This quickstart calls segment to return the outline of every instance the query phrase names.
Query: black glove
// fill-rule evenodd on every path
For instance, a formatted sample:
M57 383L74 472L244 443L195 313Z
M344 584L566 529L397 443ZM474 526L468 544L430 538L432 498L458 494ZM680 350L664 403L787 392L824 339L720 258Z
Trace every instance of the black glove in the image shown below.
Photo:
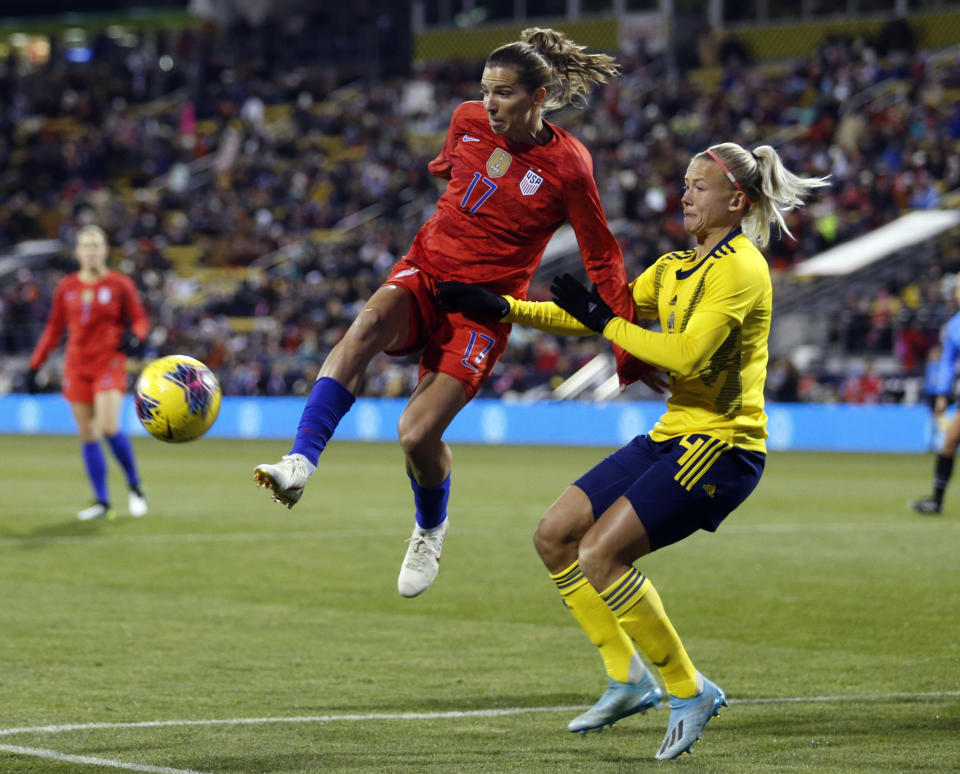
M132 357L138 356L142 350L143 343L138 336L128 329L124 332L119 349L125 354Z
M38 369L32 368L27 371L25 379L25 388L28 394L35 394L39 392L39 387L37 383L37 379Z
M510 308L509 303L503 296L494 293L478 285L456 281L445 281L437 284L436 298L441 309L448 312L471 313L479 317L498 321L508 313Z
M596 283L589 292L572 274L567 273L554 278L551 284L550 289L553 295L553 301L587 327L597 332L602 332L607 323L616 316L612 310L599 295Z

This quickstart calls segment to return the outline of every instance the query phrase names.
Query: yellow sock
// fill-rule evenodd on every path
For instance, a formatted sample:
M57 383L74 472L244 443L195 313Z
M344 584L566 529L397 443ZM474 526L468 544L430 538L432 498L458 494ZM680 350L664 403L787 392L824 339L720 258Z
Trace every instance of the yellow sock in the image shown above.
M580 570L579 563L575 563L559 573L550 576L559 589L565 605L599 651L609 677L620 682L636 682L643 676L645 669L637 654L633 644L610 609Z
M650 661L659 668L669 694L682 698L690 698L697 694L697 673L674 628L667 616L658 593L649 580L638 569L632 568L600 594L620 622L621 627L637 644Z

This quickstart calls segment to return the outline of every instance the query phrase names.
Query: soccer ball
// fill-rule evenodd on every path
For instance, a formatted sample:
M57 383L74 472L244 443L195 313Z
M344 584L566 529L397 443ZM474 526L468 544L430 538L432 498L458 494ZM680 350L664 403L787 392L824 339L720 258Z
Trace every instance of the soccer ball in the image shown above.
M135 392L135 407L139 420L150 435L163 441L177 443L195 440L209 430L217 417L221 401L221 388L213 372L201 361L187 355L170 355L153 361L144 368L137 381Z

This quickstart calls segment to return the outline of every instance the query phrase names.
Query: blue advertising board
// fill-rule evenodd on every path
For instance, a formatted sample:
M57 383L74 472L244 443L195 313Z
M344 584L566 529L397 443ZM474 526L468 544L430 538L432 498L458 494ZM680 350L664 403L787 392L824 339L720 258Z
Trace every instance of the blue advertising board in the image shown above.
M453 443L577 445L616 447L649 430L664 410L663 402L511 402L478 398L464 407L444 436ZM819 404L771 404L767 405L770 450L842 451L847 452L925 452L938 444L938 434L927 406ZM223 399L219 416L208 437L248 439L292 439L295 434L304 399L297 397L227 397ZM60 395L0 395L0 434L74 434L76 430L69 405ZM359 398L338 427L336 439L358 441L396 441L396 425L407 400ZM132 436L145 435L134 410L132 398L127 397L123 406L121 428Z

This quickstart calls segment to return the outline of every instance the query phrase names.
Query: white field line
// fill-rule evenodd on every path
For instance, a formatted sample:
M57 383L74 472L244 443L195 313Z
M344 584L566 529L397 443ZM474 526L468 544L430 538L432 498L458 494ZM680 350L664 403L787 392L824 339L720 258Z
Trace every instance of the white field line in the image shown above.
M383 531L378 529L360 530L331 530L327 529L274 532L210 533L185 533L142 535L87 535L36 537L14 537L0 538L0 547L11 547L66 544L92 544L123 543L132 544L250 542L269 540L296 540L311 539L324 540L353 537L383 536ZM807 533L811 535L828 532L838 533L857 532L868 529L872 532L882 531L901 532L913 529L960 528L960 521L951 522L931 520L924 522L877 524L848 523L804 524L756 524L748 525L728 524L721 526L719 533ZM457 528L457 534L481 533L481 529Z
M869 531L874 532L881 531L894 532L907 531L911 529L929 530L935 528L960 528L960 521L948 521L929 518L924 521L906 521L899 523L888 523L884 524L870 523L842 523L770 524L722 524L718 530L718 535L725 532L746 533L776 533L801 532L813 534L831 532L836 533Z
M295 540L310 539L328 540L343 537L367 537L377 534L382 535L383 531L371 530L309 530L282 532L216 533L185 533L142 535L81 535L67 536L6 538L0 539L0 547L7 547L63 544L136 543L151 544L162 543L252 542L291 539Z
M140 721L117 723L91 723L54 725L0 729L0 736L65 733L74 731L203 726L255 725L286 723L294 724L390 720L425 720L488 717L536 713L571 712L584 710L586 705L433 712L379 713L306 716L192 720ZM150 774L205 774L200 771L131 763L117 760L63 753L47 749L0 744L0 752L78 764L95 765ZM765 698L731 699L730 704L746 704L813 703L851 701L869 702L899 700L931 700L949 697L960 697L960 691L873 694L852 696L773 697Z
M175 727L191 727L242 725L294 724L396 720L431 720L503 716L525 714L581 711L589 705L573 706L524 707L436 712L369 713L303 716L143 721L65 724L0 729L0 737L27 734L52 734L76 731ZM829 695L802 697L760 697L729 700L730 704L747 705L846 702L879 702L901 700L930 701L946 698L960 698L960 690L913 693L894 693L851 695Z
M8 752L13 754L69 763L106 767L138 772L146 772L154 774L204 774L191 769L180 769L144 764L136 764L115 760L96 757L75 755L44 749L11 745L0 745L0 752Z

